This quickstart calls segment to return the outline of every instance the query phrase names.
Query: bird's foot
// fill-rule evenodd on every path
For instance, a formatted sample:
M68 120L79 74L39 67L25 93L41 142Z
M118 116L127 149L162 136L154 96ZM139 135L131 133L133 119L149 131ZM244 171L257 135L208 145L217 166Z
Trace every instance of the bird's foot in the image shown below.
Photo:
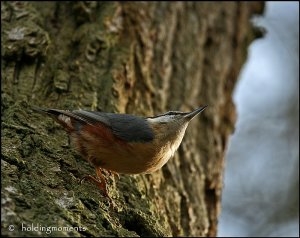
M87 175L83 177L80 181L81 185L84 180L87 180L95 184L103 193L105 197L109 197L106 184L106 181L104 180L99 181L98 179L91 175Z
M103 193L106 198L108 198L109 202L109 204L110 208L114 209L117 207L115 203L109 195L108 192L106 184L106 180L102 173L104 171L99 167L96 168L96 172L97 176L96 177L89 175L84 176L81 180L80 182L82 183L84 180L88 180L92 182L97 185L97 186ZM117 173L110 171L108 171L109 175L114 174L114 175L119 177Z

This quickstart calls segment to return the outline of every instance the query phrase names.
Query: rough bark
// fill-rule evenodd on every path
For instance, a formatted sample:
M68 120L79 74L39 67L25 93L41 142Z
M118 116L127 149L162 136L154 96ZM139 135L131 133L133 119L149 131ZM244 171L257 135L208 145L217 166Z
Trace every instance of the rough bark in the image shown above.
M130 2L124 3L106 2L1 2L2 78L1 104L2 122L1 164L2 180L1 192L2 198L1 234L7 236L22 236L45 235L44 231L22 231L22 226L67 227L85 227L86 231L53 231L51 235L66 236L215 236L217 231L217 219L220 212L220 205L224 156L228 139L234 127L235 111L231 97L238 73L246 57L246 48L256 36L250 22L251 15L263 12L263 3L215 2ZM68 139L62 128L51 120L31 111L31 105L64 109L84 109L126 113L149 116L170 110L188 111L206 104L210 105L208 109L190 124L183 142L178 151L162 170L149 175L123 176L118 179L109 177L109 191L117 206L113 210L93 184L77 182L83 175L94 174L93 168L74 151L66 146ZM14 231L9 231L9 225L14 225Z

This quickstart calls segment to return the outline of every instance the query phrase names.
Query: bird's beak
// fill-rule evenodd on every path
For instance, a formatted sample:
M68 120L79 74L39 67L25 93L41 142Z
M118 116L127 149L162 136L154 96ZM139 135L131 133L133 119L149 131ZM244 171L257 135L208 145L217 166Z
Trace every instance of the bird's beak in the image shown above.
M204 106L193 111L188 113L185 115L184 114L184 118L188 119L189 120L193 119L193 118L205 109L208 105L207 105L205 106Z

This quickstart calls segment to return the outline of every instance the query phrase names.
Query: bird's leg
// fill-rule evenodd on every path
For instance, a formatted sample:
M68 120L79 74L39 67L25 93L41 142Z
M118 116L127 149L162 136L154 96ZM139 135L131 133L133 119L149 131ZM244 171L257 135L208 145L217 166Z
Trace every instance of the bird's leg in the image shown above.
M102 173L102 171L100 167L96 167L96 173L98 178L100 179L101 183L101 188L103 188L102 192L103 191L106 197L107 196L108 196L107 188L106 184L106 180Z
M96 167L96 172L97 178L93 177L95 176L88 175L84 176L80 181L82 184L83 180L88 180L92 182L97 185L107 198L108 196L108 195L106 183L105 177L102 175L102 171L100 167Z

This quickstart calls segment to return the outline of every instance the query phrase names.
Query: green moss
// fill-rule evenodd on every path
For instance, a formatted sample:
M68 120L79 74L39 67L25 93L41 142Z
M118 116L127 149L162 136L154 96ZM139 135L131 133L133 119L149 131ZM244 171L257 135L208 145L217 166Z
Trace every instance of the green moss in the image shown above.
M60 226L78 226L88 228L83 232L74 231L70 232L53 231L50 236L79 236L83 235L104 236L110 235L115 236L162 236L170 233L158 223L159 215L154 213L150 202L144 195L144 187L140 177L124 176L115 185L115 179L109 179L109 185L110 193L116 204L116 209L111 209L107 199L102 196L100 190L95 189L94 185L88 183L78 184L79 178L86 174L93 174L93 168L84 161L81 157L76 155L69 149L65 150L60 147L66 140L65 132L53 133L57 125L53 122L44 121L39 125L35 125L37 131L29 130L18 126L6 128L8 124L16 124L20 119L17 115L23 115L24 110L29 112L29 108L23 108L17 105L8 109L4 115L5 127L4 134L5 136L2 140L2 155L3 163L7 166L2 166L2 186L7 189L2 190L2 195L12 202L12 206L5 204L6 208L13 216L2 223L2 227L7 227L12 223L19 228L23 225L30 227L32 223L44 226L58 226L58 222L52 219L60 219ZM2 234L29 236L40 234L45 236L45 232L21 232L17 230L11 233L6 231ZM46 123L49 127L43 128ZM10 178L14 175L15 179Z

